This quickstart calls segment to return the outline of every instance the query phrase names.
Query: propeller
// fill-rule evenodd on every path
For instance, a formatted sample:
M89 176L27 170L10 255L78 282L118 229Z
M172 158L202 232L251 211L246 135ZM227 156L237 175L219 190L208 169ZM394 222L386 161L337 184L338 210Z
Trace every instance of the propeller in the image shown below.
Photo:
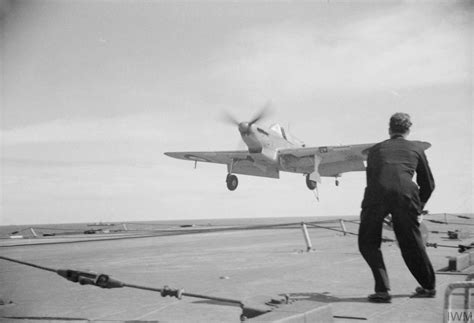
M235 125L239 125L240 122L233 116L229 113L226 111L224 115L222 117L222 121L229 124Z
M240 122L233 116L229 113L227 111L223 117L223 121L227 123L229 123L233 125L237 125L239 130L242 134L247 134L249 131L252 125L261 120L269 116L271 108L271 103L269 100L262 108L251 120L252 121L244 122Z
M249 122L249 125L251 125L259 121L260 120L269 116L271 108L271 103L269 100L262 108L258 114Z

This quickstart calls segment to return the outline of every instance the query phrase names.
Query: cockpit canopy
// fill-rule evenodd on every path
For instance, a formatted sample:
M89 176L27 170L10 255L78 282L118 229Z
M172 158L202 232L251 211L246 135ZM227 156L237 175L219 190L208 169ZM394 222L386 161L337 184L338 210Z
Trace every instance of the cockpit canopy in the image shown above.
M298 139L293 136L283 128L280 124L276 123L271 126L270 129L271 130L275 133L289 142L299 146L304 147L305 145L302 141Z
M287 139L286 134L284 128L280 125L278 124L274 124L269 128L283 138L286 139Z

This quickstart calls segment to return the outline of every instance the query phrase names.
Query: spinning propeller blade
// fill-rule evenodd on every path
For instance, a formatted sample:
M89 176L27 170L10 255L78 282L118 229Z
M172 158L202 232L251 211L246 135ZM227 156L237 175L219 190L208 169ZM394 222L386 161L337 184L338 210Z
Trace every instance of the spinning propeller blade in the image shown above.
M257 122L269 116L271 111L271 103L269 100L256 115L248 122L240 122L232 115L228 112L224 112L224 114L221 120L229 124L236 125L239 127L239 131L242 133L247 133L252 125Z
M258 114L249 122L249 125L251 125L259 121L260 120L265 118L269 116L270 113L271 103L269 100L262 108Z
M240 122L233 116L229 113L226 111L221 118L223 122L225 122L229 124L235 125L239 125Z

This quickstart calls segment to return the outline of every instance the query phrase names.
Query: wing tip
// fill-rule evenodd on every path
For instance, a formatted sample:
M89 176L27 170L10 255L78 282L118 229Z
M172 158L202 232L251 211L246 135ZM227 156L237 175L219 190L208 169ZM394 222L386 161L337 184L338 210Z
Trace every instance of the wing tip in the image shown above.
M169 157L175 158L179 158L179 153L175 152L164 152L164 156L165 155Z

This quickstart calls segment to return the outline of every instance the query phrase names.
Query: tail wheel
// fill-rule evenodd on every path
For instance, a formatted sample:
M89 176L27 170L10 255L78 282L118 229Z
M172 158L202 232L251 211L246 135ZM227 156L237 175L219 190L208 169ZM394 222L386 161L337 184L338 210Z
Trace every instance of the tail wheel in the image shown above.
M310 175L308 173L306 176L306 184L308 188L308 189L313 190L317 187L317 182L310 179Z
M238 184L238 180L237 176L230 174L228 174L226 180L227 187L230 191L234 191L237 188Z

